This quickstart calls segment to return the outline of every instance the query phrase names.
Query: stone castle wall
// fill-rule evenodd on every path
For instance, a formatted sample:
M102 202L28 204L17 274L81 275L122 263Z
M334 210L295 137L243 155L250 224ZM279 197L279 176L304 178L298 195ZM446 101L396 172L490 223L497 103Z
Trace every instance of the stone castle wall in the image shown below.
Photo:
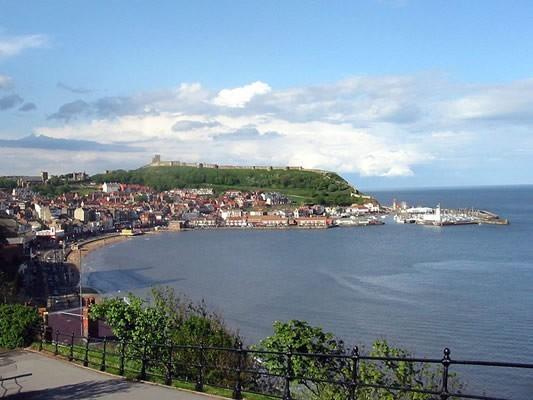
M213 164L209 163L192 163L179 161L175 161L161 160L160 155L153 156L152 162L147 166L156 167L164 167L179 166L199 168L222 169L244 169L267 170L292 170L307 171L321 173L327 173L328 171L317 169L307 169L300 166L254 166L226 165Z

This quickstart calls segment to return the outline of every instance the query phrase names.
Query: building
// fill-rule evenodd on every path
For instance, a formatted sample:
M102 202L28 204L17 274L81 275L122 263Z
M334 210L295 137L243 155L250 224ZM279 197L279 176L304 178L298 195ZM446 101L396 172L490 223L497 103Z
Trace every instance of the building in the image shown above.
M249 225L256 227L287 227L289 224L289 220L288 218L276 215L258 215L256 216L250 215L247 220Z
M217 217L211 216L202 216L197 218L188 221L188 225L191 227L198 228L211 228L219 226L219 220Z
M87 173L85 172L72 172L65 175L63 175L64 179L68 181L72 181L79 182L87 180L89 177Z
M82 207L79 207L75 209L74 214L74 219L75 219L84 223L88 222L89 218L89 216L87 210Z
M295 219L296 224L298 227L307 228L327 228L330 224L327 217L301 217Z
M120 184L116 183L110 183L104 182L102 186L102 191L105 193L112 193L120 191Z
M230 216L225 219L225 226L230 227L239 227L243 228L248 226L248 223L246 218L241 216Z
M35 238L35 234L30 224L19 223L15 218L0 216L0 235L3 239L0 243L0 247L3 246L18 248L17 252L21 255L29 255L30 244Z
M179 166L199 168L222 169L243 169L266 170L305 170L317 172L322 173L327 173L327 171L315 169L305 169L301 166L258 166L256 165L252 166L230 165L222 165L209 163L199 162L192 163L188 162L162 160L160 155L156 154L152 159L150 164L147 166L156 167L162 167Z
M220 213L222 219L226 220L229 218L236 218L234 217L241 218L243 214L243 213L241 209L230 209L226 210L222 210Z
M39 219L45 222L50 222L52 219L51 210L50 212L50 207L47 205L36 203L35 206L35 210L37 214Z

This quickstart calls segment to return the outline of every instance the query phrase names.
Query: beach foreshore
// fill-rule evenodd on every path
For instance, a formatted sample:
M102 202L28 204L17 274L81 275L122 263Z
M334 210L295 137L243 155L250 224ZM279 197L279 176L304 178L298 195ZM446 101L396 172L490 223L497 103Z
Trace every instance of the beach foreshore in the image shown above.
M79 272L80 262L80 254L82 259L91 252L100 248L116 243L137 237L138 236L130 236L117 233L113 233L85 240L77 243L77 249L70 248L66 255L66 263L70 264L76 268ZM150 235L162 232L167 232L167 230L155 230L151 231L146 231L142 233Z
M78 243L77 250L73 249L69 251L66 260L67 263L73 265L79 272L80 264L80 260L89 253L99 248L123 241L128 239L129 237L118 234L112 234L88 240Z

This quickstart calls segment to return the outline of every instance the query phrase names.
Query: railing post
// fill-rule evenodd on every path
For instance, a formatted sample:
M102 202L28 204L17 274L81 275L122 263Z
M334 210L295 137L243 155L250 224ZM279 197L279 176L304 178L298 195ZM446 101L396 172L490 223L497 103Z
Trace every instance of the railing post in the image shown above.
M232 398L236 400L242 400L242 379L241 375L243 364L243 345L241 341L237 340L236 344L237 352L237 359L236 378L236 382Z
M121 342L120 355L119 374L119 375L123 376L125 372L125 349L126 343L124 339L122 339Z
M358 346L354 346L351 353L352 367L351 374L350 391L350 395L349 400L356 400L357 395L358 377L358 369L359 357Z
M54 355L57 356L58 354L58 348L59 334L60 334L59 330L56 330L55 340L55 344Z
M204 379L204 348L202 343L200 346L199 358L198 371L197 379L195 387L195 390L201 392L203 391Z
M105 371L106 369L106 359L107 341L107 336L105 336L103 342L103 353L101 362L100 371Z
M173 385L172 384L173 363L173 346L171 341L170 340L167 346L168 350L166 373L165 384L169 386Z
M88 354L89 353L90 337L88 336L84 339L86 339L85 344L85 349L83 365L86 367L89 365L89 361Z
M449 398L448 385L448 380L449 374L448 372L449 366L451 362L450 356L450 352L449 348L445 348L443 351L444 357L443 355L442 362L441 360L443 366L442 383L441 392L440 396L441 400L446 400Z
M287 354L286 352L286 358L287 362L286 366L285 383L283 398L283 400L292 400L292 396L290 390L290 384L293 377L292 366L292 347L289 347L289 350Z
M75 339L74 331L71 336L70 349L69 357L69 361L73 361L74 357L74 337Z
M42 325L41 334L41 339L39 343L39 351L42 351L43 349L43 344L45 339L46 329L44 325Z
M146 380L146 372L148 359L147 358L147 343L145 340L143 348L142 361L140 376L141 381L142 380Z

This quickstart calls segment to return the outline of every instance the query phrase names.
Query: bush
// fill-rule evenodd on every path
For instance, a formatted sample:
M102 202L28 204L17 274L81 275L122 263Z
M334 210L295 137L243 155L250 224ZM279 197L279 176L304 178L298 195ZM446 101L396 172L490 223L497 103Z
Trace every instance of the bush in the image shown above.
M231 348L240 337L228 329L219 315L208 311L205 303L196 304L175 294L172 288L161 288L152 290L152 301L148 302L130 293L127 299L115 298L105 299L102 303L94 305L90 308L90 318L94 320L105 320L117 338L128 343L125 349L128 358L141 359L145 353L152 362L151 366L161 375L165 374L166 365L164 361L168 359L168 348L156 344L191 345L199 345ZM235 355L222 352L206 352L204 361L210 365L216 365L225 369L221 371L209 370L206 379L227 385L231 380L227 380L226 370L235 365ZM196 349L183 349L174 355L174 362L180 366L180 374L187 379L191 380L196 378L199 353Z
M306 356L301 354L318 354L347 355L344 343L329 332L325 332L319 327L314 327L303 321L294 320L286 322L275 322L273 335L261 341L255 349L271 353L262 354L262 363L270 373L283 376L286 372L286 358L278 356L276 352L286 352L290 349L299 355L292 356L293 374L298 377L295 389L304 388L305 399L322 400L343 400L349 398L349 388L343 385L324 383L328 381L347 382L351 381L352 367L347 358ZM417 390L439 390L441 373L438 367L420 363L415 363L399 360L380 362L360 362L358 368L360 381L374 385L408 387ZM429 394L364 387L357 390L357 400L427 400L435 398ZM369 356L399 359L413 357L407 351L391 346L384 340L378 340L373 343ZM452 373L448 385L453 392L461 392L464 384Z
M31 344L39 327L40 319L36 309L18 304L11 304L9 305L0 305L0 347L12 349L19 347L27 346Z

